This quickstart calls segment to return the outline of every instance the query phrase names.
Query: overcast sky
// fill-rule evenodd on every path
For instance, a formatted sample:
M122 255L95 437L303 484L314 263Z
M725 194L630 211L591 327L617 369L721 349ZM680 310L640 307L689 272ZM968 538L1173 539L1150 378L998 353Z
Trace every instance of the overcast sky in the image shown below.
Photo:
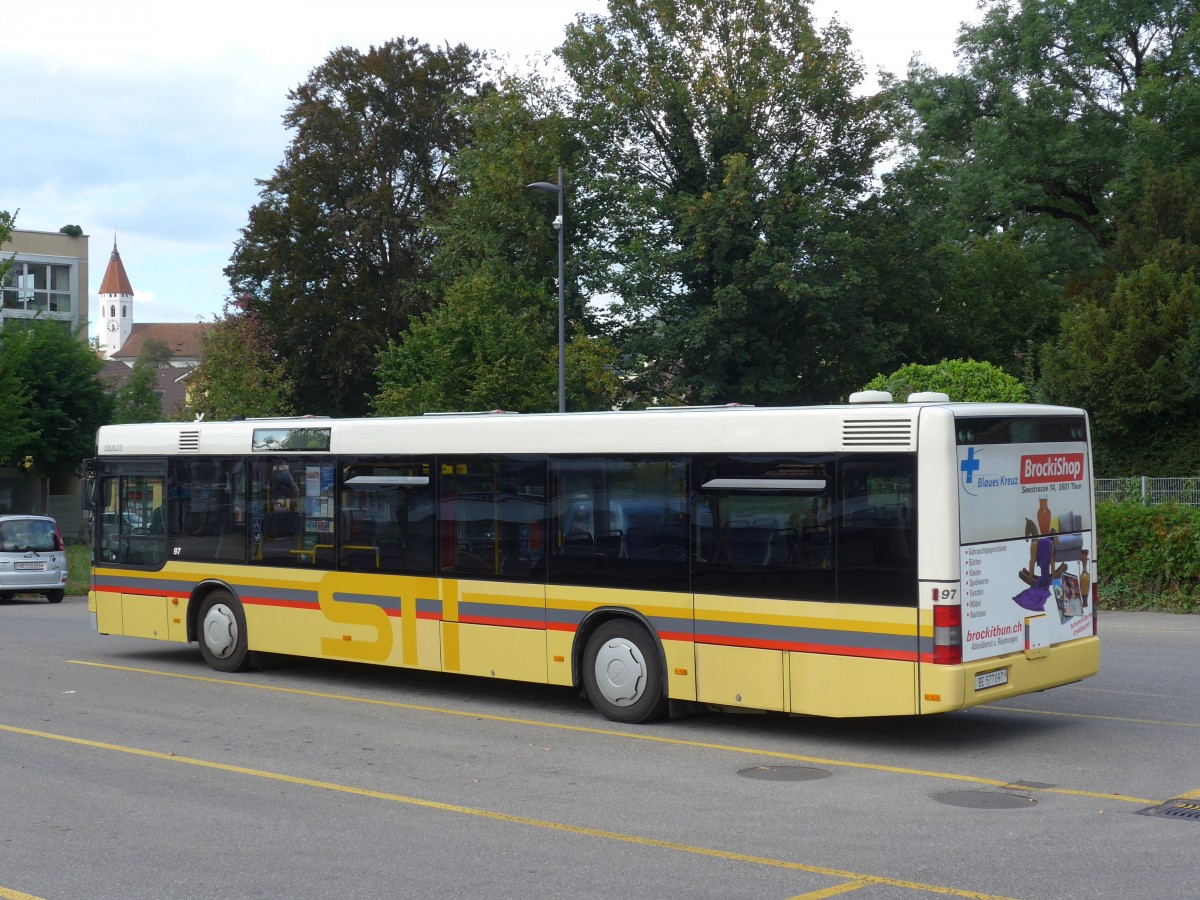
M289 139L281 124L289 93L336 47L369 48L401 35L431 44L460 43L507 57L511 69L560 45L566 25L579 13L603 13L604 0L527 0L514 4L485 0L344 0L316 3L306 0L209 0L195 4L117 0L67 0L56 4L10 3L0 12L1 82L5 99L0 155L0 210L18 211L18 229L52 231L76 223L90 236L89 316L94 334L98 291L115 237L134 291L134 322L187 322L207 320L220 313L229 288L221 273L258 192L255 180L271 176ZM961 22L979 20L974 0L814 0L812 7L819 25L835 15L851 30L854 47L872 75L880 68L901 74L914 51L942 71L954 68L954 38Z

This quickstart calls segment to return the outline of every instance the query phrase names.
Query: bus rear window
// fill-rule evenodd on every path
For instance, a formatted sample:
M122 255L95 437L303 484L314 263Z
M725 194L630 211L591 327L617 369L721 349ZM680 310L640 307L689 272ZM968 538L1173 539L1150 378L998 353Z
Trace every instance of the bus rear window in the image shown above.
M1040 417L981 417L959 418L955 421L958 446L1036 443L1086 442L1087 438L1086 419L1082 416L1044 416Z

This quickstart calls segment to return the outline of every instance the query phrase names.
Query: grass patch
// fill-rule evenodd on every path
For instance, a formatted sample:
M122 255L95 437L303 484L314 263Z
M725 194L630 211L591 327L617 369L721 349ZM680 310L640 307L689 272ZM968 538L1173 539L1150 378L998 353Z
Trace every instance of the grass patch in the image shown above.
M71 596L86 595L90 588L91 545L82 543L68 543L65 548L68 562L68 581L66 589L67 595Z

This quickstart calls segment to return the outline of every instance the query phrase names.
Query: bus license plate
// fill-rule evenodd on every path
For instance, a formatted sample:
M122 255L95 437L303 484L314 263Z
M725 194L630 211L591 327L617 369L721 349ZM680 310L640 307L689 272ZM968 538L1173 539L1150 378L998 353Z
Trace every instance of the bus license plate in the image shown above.
M975 677L975 690L978 691L1008 684L1008 669L1001 669L993 671L977 674Z
M18 570L44 570L44 563L40 562L17 562L14 567Z

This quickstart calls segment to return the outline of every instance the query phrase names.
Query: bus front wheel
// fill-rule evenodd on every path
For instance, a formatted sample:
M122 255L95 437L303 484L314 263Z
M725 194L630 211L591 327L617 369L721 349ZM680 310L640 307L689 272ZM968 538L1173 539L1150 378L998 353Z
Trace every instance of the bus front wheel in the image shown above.
M249 655L244 612L240 603L230 592L219 590L208 595L203 602L199 612L199 643L202 656L212 669L223 672L236 672L246 670L249 662Z
M664 692L663 670L654 642L644 628L628 619L614 619L602 624L587 642L582 673L586 695L594 707L609 720L625 723L639 723L659 718L666 710L667 702Z

